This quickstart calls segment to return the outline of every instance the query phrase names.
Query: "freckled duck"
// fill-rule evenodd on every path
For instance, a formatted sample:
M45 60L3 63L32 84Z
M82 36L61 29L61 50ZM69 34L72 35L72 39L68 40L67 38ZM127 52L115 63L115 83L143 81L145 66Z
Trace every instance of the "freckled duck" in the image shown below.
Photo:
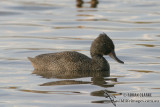
M81 53L73 51L67 51L55 53L51 53L43 54L39 55L34 58L28 57L28 58L31 62L35 70L47 70L52 72L57 71L109 71L110 69L110 67L108 61L102 56L104 55L108 55L115 60L120 63L124 63L124 62L118 59L114 51L114 45L111 39L104 33L102 33L93 41L91 45L90 52L92 58L90 58L87 56Z

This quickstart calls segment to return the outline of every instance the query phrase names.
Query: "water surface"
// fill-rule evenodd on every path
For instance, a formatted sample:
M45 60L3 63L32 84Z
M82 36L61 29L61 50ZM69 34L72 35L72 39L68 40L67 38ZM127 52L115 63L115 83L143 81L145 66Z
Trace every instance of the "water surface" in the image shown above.
M158 0L154 0L150 1L146 0L99 0L99 4L90 5L89 0L85 0L85 4L77 5L76 0L6 0L0 0L0 78L0 107L25 107L23 106L31 107L51 107L55 106L60 107L80 107L84 106L86 107L115 106L110 102L109 98L105 98L104 91L106 91L112 95L116 96L116 99L125 99L144 100L148 99L153 100L160 100L160 69L159 71L160 63L160 32L160 7L159 9L160 1ZM28 56L33 57L40 54L45 53L64 51L77 51L90 56L90 44L101 32L105 32L115 42L117 56L126 63L123 65L116 62L107 56L104 57L109 61L111 68L110 77L93 77L89 75L81 75L69 77L63 75L52 78L32 74L33 68L31 64L27 58ZM117 107L129 107L142 106L151 107L149 106L159 107L159 103L130 103L116 102ZM125 97L123 93L151 93L153 97Z

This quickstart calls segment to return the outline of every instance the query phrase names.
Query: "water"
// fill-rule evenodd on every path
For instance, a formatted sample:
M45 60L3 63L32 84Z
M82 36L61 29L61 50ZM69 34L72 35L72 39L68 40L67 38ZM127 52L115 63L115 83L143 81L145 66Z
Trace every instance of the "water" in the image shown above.
M74 0L4 0L0 0L0 78L0 106L3 107L55 107L79 107L83 106L87 107L110 106L114 107L114 105L104 94L105 90L112 95L117 97L113 100L123 99L138 100L160 100L160 72L159 68L160 64L160 44L160 7L159 9L160 1L158 0L154 0L150 1L146 0L99 0L99 4L90 5L89 0L86 0L82 7L76 6L78 3ZM107 33L115 43L117 56L126 63L123 65L116 62L107 56L104 57L109 61L111 68L111 77L92 77L89 75L81 75L69 77L63 75L57 77L51 78L34 74L32 74L33 68L27 58L28 56L32 57L44 53L56 52L69 50L70 51L77 51L90 56L89 51L91 42L102 32ZM150 102L151 103L116 102L117 107L129 107L127 106L136 107L134 106L159 107L160 103ZM133 97L125 96L126 93L151 93L153 97Z

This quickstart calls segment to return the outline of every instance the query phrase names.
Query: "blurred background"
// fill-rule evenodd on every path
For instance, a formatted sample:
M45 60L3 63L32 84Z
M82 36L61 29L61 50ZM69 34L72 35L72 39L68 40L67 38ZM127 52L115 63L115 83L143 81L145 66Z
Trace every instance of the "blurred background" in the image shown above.
M86 106L84 107L114 106L110 100L104 96L104 90L111 94L116 96L116 99L124 99L123 93L152 93L152 97L148 98L138 97L130 97L126 99L144 100L147 99L156 100L160 100L160 54L159 56L160 50L160 1L158 0L81 0L0 0L0 107L25 107L23 106L31 107L69 107ZM116 62L107 56L104 57L109 61L111 68L110 73L111 77L94 77L87 75L76 77L66 77L66 76L50 78L49 77L32 74L33 68L27 58L28 56L33 57L40 54L47 53L65 51L77 51L90 56L90 47L91 43L99 34L105 32L113 41L115 45L117 56L126 63L123 65ZM117 107L134 106L159 107L159 103L128 103L116 102Z

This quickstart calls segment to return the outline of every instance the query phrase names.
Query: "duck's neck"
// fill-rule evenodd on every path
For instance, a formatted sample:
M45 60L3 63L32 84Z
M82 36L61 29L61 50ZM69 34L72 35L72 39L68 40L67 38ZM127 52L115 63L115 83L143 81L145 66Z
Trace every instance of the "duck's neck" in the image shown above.
M91 49L90 54L92 58L95 57L103 57L103 53L102 55L100 52L92 51Z
M105 62L107 60L102 56L104 55L100 55L96 54L98 55L92 55L92 60L97 62L100 63L101 62Z
M110 69L110 67L108 61L102 56L104 55L100 55L96 54L98 55L93 55L92 58L92 66L94 69L101 70L105 70L105 71Z

